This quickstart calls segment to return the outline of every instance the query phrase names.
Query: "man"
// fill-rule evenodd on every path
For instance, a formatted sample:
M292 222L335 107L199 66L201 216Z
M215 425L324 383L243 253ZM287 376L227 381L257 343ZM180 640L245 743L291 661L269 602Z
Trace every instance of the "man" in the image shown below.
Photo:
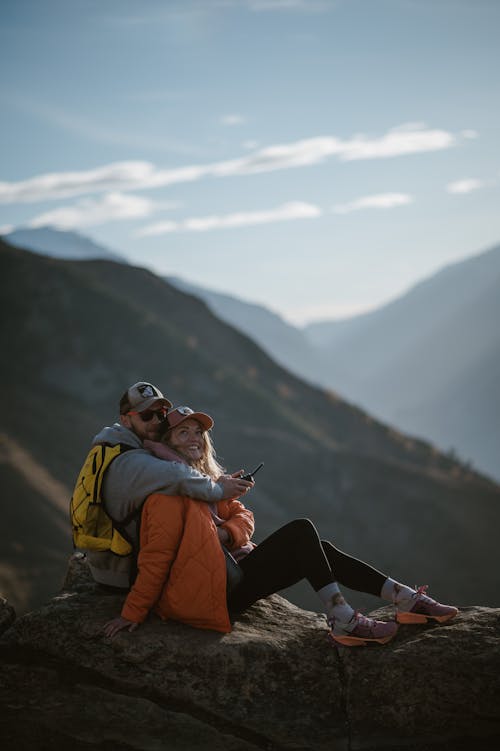
M138 382L129 387L120 400L120 422L104 428L93 439L92 445L122 446L124 450L115 457L105 471L101 489L105 510L137 551L140 510L147 497L154 492L169 495L184 495L210 503L238 496L252 484L236 476L223 476L216 482L186 464L176 464L157 458L144 448L143 441L148 440L156 441L160 438L163 423L172 404L155 385L145 382ZM135 558L134 553L122 556L106 551L87 550L87 555L91 573L97 582L111 586L129 588L134 574Z

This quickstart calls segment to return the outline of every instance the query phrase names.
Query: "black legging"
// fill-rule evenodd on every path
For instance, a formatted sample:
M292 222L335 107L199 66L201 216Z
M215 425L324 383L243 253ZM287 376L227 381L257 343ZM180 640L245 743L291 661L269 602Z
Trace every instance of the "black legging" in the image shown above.
M379 596L387 576L365 563L344 553L333 546L330 542L321 540L315 527L309 519L296 519L279 529L263 541L250 553L239 562L244 574L243 580L229 598L229 609L234 612L242 612L259 599L291 586L304 578L308 580L315 592L335 580L351 589Z

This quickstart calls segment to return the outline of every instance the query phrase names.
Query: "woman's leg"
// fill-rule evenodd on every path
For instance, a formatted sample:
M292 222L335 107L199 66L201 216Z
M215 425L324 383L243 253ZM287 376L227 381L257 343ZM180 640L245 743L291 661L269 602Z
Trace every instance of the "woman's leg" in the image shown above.
M229 608L235 612L241 612L258 600L295 584L302 579L306 578L316 592L336 580L320 541L316 528L308 519L297 519L279 529L263 541L249 554L239 562L244 574L244 579L229 599Z
M411 588L383 574L367 564L344 553L336 548L329 542L321 540L321 543L337 581L351 589L368 593L393 603L397 607L396 620L401 623L423 623L433 620L438 622L445 623L456 615L458 611L456 607L441 604L426 595L427 587Z
M231 612L242 612L259 599L292 585L305 577L323 601L331 628L331 637L334 641L350 646L364 645L369 642L387 643L397 631L397 624L372 620L356 613L345 601L340 591L328 556L341 563L343 574L350 583L369 581L369 586L375 586L371 579L384 581L385 577L361 562L342 554L330 545L323 546L314 525L307 519L298 519L281 528L261 543L247 556L239 562L244 574L243 581L230 596L228 606ZM351 565L355 572L352 576L349 572Z
M259 599L286 588L306 578L316 592L331 583L336 581L352 589L379 596L388 576L365 563L339 550L328 541L320 540L314 525L307 519L297 519L284 526L267 538L250 554L239 562L245 574L245 580L229 603L236 610L243 610Z
M341 551L328 541L321 540L322 547L337 581L347 587L354 590L364 592L379 597L381 596L382 589L387 579L387 575L382 573L371 566Z

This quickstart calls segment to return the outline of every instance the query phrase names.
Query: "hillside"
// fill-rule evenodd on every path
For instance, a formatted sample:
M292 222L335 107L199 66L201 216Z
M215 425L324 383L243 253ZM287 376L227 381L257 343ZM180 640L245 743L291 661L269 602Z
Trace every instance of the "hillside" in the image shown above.
M342 396L399 429L435 443L443 450L474 464L479 469L500 481L500 433L497 428L500 421L500 347L498 326L500 291L500 248L493 249L449 266L418 284L398 299L374 311L348 319L311 323L301 331L264 306L196 285L185 279L168 277L167 281L179 289L202 299L219 318L247 335L280 365L311 383L334 389ZM54 257L121 259L89 239L72 232L62 232L49 227L36 230L17 231L8 236L14 243Z
M286 322L282 317L261 305L244 301L238 297L226 294L193 284L186 280L176 277L166 277L167 281L182 291L195 295L205 302L212 312L222 320L241 331L253 340L279 364L300 377L316 384L322 371L322 354L319 350L300 329Z
M465 459L472 459L476 465L493 476L500 478L500 339L500 245L486 252L452 265L417 285L400 298L374 312L345 321L311 324L305 331L326 356L321 383L334 384L340 393L402 430L428 438L445 450L453 447Z
M174 403L189 404L216 417L215 439L219 454L229 469L252 466L264 459L266 465L248 502L257 515L257 540L295 516L308 516L316 522L323 536L399 578L431 584L432 589L448 599L494 604L498 597L493 557L497 553L494 532L500 519L500 488L427 445L390 429L328 392L312 387L282 369L245 336L218 320L201 301L176 289L144 269L107 261L71 262L42 257L0 243L2 306L1 346L9 366L0 375L3 393L8 395L1 412L0 427L8 445L20 446L55 485L67 499L93 434L116 419L116 405L126 385L143 378L158 383ZM64 558L70 550L70 542L50 538L45 528L51 518L66 524L66 514L53 502L54 496L46 492L35 495L17 465L7 455L2 465L2 503L10 508L9 526L2 526L2 569L15 566L19 576L28 577L27 552L35 541L45 548L37 553L40 566L49 556ZM12 583L5 577L0 585L12 597ZM36 503L37 514L25 515Z

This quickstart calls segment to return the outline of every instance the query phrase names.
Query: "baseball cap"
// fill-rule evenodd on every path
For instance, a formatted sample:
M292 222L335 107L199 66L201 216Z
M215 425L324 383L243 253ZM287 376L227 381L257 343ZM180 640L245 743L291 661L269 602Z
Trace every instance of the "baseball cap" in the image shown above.
M198 421L206 431L213 427L214 423L213 419L207 414L200 412L194 412L190 407L184 406L179 406L169 411L167 415L167 422L170 428L174 428L187 419L194 419Z
M153 385L147 382L137 382L128 388L120 400L120 414L125 414L131 411L141 412L156 404L164 406L168 408L172 407L172 403L164 397L161 391Z

